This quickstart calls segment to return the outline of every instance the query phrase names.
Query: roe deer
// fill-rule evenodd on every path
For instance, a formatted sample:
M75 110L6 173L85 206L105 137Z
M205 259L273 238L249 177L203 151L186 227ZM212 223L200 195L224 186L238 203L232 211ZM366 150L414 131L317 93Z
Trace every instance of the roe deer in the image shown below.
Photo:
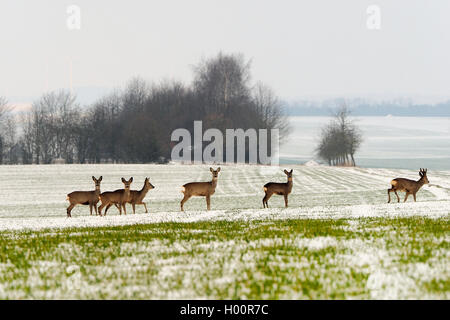
M140 204L144 205L145 209L145 213L149 213L147 209L146 204L143 200L148 192L150 190L156 188L150 183L149 178L145 178L144 185L142 189L138 191L139 190L130 190L130 195L127 201L127 203L131 203L133 210L133 214L135 214L135 206L136 204ZM115 204L116 207L119 208L119 204Z
M424 184L429 184L429 181L427 177L427 169L420 168L419 174L421 178L417 181L407 179L403 178L397 178L391 181L392 188L388 190L388 203L392 202L391 201L390 193L393 192L395 193L399 203L400 199L397 191L403 191L407 193L405 197L404 202L406 202L410 194L412 194L416 203L416 194Z
M291 193L293 184L292 175L293 169L291 169L291 171L284 170L284 172L287 176L288 180L286 183L276 183L272 182L268 183L263 187L265 194L265 195L262 201L263 201L263 206L264 208L268 207L268 201L273 194L282 195L284 196L285 204L286 209L288 206L288 195Z
M114 191L104 192L100 195L100 199L102 203L99 208L99 212L101 216L102 209L106 206L105 215L110 207L114 204L117 204L119 207L120 216L122 213L122 207L126 216L126 203L130 195L130 186L133 180L132 176L127 182L123 177L121 180L124 185L124 189L119 189Z
M210 196L215 193L215 189L217 185L218 175L220 171L220 166L217 170L213 170L213 168L209 168L212 174L212 180L208 182L194 182L188 183L182 186L182 193L184 193L184 197L181 201L181 211L184 211L183 205L190 197L195 196L206 196L207 210L210 210Z
M95 184L95 191L76 191L72 192L67 195L67 200L71 203L67 209L67 216L71 218L71 212L74 207L78 204L89 205L90 209L90 213L92 216L92 209L94 206L96 214L98 214L97 208L97 204L99 200L100 190L100 184L102 180L102 175L97 180L93 175L92 178Z

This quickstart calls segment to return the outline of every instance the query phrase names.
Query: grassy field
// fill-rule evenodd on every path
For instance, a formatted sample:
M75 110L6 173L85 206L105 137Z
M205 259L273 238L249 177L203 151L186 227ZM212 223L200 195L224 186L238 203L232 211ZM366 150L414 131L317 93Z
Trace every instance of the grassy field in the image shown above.
M429 172L430 185L419 192L417 203L386 204L389 180L398 176L417 178L418 173L404 170L354 169L294 166L294 188L290 200L290 208L284 210L282 197L271 197L271 209L262 210L262 185L269 181L285 181L282 169L253 166L223 166L216 193L212 198L212 211L206 213L204 198L192 199L185 205L186 213L179 212L180 186L185 182L207 180L210 174L207 166L109 165L67 166L34 166L0 167L1 174L9 181L1 186L0 229L0 299L324 299L450 299L450 224L450 172ZM147 175L156 188L148 193L147 200L150 214L144 214L141 206L136 215L119 216L116 209L111 209L107 217L89 216L88 207L76 207L70 219L65 217L65 195L71 191L92 189L91 175L103 175L102 191L120 188L120 176L136 178L135 189L139 188ZM19 193L26 185L27 193Z

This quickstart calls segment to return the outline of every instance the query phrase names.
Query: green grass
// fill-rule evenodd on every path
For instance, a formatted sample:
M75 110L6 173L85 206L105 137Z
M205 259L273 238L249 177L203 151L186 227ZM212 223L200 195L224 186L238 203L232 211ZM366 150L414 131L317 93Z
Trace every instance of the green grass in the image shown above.
M449 248L449 218L433 219L416 217L411 218L365 218L345 220L325 220L239 221L235 222L217 221L190 223L171 223L99 228L88 228L0 233L0 299L93 299L203 299L366 299L391 298L450 299L448 252Z

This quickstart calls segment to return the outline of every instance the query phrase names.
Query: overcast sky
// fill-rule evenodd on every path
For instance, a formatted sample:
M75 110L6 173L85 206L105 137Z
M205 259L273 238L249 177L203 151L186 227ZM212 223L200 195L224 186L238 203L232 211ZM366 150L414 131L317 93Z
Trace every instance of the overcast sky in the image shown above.
M220 51L228 53L240 52L252 61L253 78L267 83L284 99L325 96L401 96L450 97L450 0L385 0L302 1L264 0L163 0L159 1L55 0L25 1L21 0L0 0L0 95L6 96L12 102L31 102L26 100L40 95L47 89L69 88L69 61L73 61L73 87L120 87L137 74L147 80L178 79L187 82L191 81L192 67L203 57L208 57ZM67 7L73 4L81 8L81 30L69 30L66 24L68 18ZM369 16L366 11L369 5L378 5L381 10L380 30L368 30L366 23Z

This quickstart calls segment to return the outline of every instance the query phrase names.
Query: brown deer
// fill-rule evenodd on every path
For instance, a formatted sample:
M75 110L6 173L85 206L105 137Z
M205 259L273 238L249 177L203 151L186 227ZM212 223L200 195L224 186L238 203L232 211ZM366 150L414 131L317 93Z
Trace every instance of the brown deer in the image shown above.
M100 188L100 184L102 180L102 175L97 180L93 175L92 178L95 184L95 191L76 191L72 192L67 195L67 200L71 203L67 209L67 216L71 218L71 212L74 207L78 204L85 205L89 205L90 209L90 213L92 216L92 209L94 206L96 214L98 214L97 207L97 203L99 202Z
M128 181L123 178L121 180L124 185L124 189L119 189L114 191L104 192L100 194L100 199L102 203L99 208L99 214L101 215L102 210L106 205L105 215L110 207L117 204L119 207L120 216L122 213L122 208L124 209L124 213L126 216L126 203L130 195L130 186L133 180L132 176Z
M188 183L182 186L182 193L184 193L184 197L181 201L181 211L184 211L183 205L190 197L195 196L206 196L207 210L210 210L210 196L215 193L215 189L217 185L218 175L220 171L220 166L217 170L213 170L213 168L209 168L212 174L212 180L208 182L194 182Z
M417 181L407 179L403 178L397 178L391 181L391 189L388 189L388 203L392 202L391 201L390 193L393 192L395 193L399 203L400 199L397 191L403 191L407 193L405 197L404 202L406 202L410 194L412 194L416 203L416 194L424 184L429 184L429 181L427 177L427 169L420 168L419 174L421 178Z
M144 205L145 209L145 213L149 213L147 209L146 204L143 200L148 192L150 190L156 188L150 183L149 178L145 178L144 185L142 189L138 191L139 190L130 190L130 195L127 201L127 203L131 203L133 210L133 214L135 214L135 205L137 204ZM119 210L119 205L115 203L115 205Z
M293 182L292 177L293 169L291 169L291 171L284 170L284 172L287 176L288 180L286 183L276 183L272 182L268 183L263 187L265 194L265 195L262 201L263 201L263 206L264 208L268 207L268 201L273 194L282 195L284 196L285 204L286 209L288 206L288 196L291 192L292 190Z

